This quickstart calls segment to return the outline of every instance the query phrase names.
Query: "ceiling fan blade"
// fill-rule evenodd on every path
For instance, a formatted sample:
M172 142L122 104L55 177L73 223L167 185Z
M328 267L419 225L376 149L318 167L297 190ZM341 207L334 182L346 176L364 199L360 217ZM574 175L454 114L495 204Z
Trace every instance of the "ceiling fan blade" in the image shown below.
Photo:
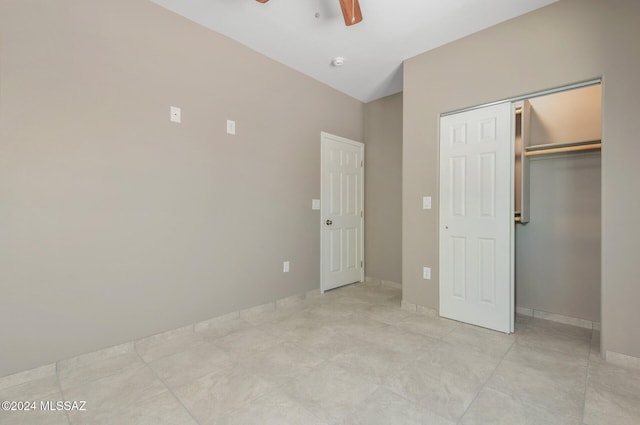
M362 21L363 19L360 7L358 0L339 0L343 15L346 26L350 26L356 24Z

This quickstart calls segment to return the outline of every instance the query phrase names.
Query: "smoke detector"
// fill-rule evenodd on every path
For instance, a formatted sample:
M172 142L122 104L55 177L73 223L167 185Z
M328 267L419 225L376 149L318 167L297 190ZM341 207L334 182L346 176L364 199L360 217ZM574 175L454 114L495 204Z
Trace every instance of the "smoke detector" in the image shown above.
M340 67L344 65L344 58L342 57L336 57L331 61L331 65L335 67Z

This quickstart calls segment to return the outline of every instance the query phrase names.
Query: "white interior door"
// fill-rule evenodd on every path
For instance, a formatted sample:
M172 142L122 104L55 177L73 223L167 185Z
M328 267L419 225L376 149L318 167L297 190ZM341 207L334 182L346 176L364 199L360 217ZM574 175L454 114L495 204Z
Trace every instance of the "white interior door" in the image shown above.
M504 332L513 332L513 216L513 153L512 108L510 102L441 117L440 123L440 156L439 295L440 316Z
M364 144L322 132L321 137L321 287L323 292L347 284L364 280L363 245L364 220L363 216L364 164Z

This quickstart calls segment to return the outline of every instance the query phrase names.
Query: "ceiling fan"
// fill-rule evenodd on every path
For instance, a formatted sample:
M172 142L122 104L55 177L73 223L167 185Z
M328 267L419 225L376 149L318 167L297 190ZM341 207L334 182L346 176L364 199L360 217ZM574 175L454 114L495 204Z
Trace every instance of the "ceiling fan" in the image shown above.
M350 26L356 24L362 21L363 19L361 11L358 0L339 0L343 15L346 26ZM261 3L265 3L270 0L255 0Z

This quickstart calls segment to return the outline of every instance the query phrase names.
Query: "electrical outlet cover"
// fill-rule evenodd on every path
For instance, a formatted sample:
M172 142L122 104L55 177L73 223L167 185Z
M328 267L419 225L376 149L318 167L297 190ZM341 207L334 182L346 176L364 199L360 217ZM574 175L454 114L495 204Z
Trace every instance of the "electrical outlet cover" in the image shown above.
M423 209L427 210L432 208L432 200L431 196L424 196L423 199Z
M431 269L428 267L423 267L423 279L428 280L432 279L431 278Z

